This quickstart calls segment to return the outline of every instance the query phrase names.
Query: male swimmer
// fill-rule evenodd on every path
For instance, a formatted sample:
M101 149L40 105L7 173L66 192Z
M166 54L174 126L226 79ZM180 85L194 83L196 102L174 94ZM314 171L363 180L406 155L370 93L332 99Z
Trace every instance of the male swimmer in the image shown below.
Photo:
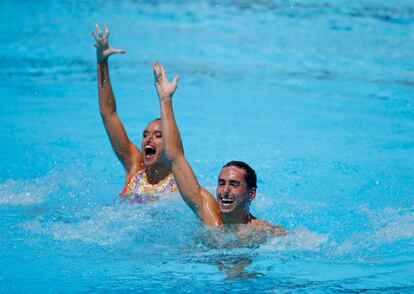
M232 161L224 165L219 175L216 191L216 195L217 201L209 192L199 185L198 181L191 167L184 156L182 142L173 112L172 103L172 97L177 87L178 76L175 77L172 82L168 81L164 67L155 60L153 67L156 88L160 103L161 121L163 132L164 149L173 174L176 180L180 194L187 204L205 224L212 226L219 226L223 224L249 224L255 227L259 227L263 228L268 232L274 235L286 235L287 233L283 227L279 225L273 225L266 221L261 220L253 216L249 211L251 202L255 198L257 185L256 182L256 172L247 164L240 161Z
M113 149L116 155L124 167L126 179L126 184L121 194L127 201L140 203L156 199L165 194L177 191L176 183L173 175L169 167L168 161L165 155L162 134L161 119L156 119L150 122L146 127L143 134L140 151L135 144L130 141L123 125L116 111L115 97L110 82L108 64L108 58L113 54L122 54L126 53L124 50L111 47L108 42L109 31L106 24L104 37L99 25L95 25L99 36L92 32L92 34L96 42L98 86L99 105L100 111L106 131Z

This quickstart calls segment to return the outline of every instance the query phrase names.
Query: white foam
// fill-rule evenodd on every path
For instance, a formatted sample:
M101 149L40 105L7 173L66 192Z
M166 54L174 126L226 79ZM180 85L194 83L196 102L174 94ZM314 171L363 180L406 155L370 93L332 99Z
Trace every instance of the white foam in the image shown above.
M35 204L43 202L47 195L52 192L56 190L48 182L47 176L42 178L40 178L29 180L9 180L0 184L0 205L22 205L22 206Z
M66 193L59 195L62 199L67 198L68 194L73 193L77 190L80 190L79 193L85 193L86 187L83 189L79 189L79 187L83 187L89 178L84 177L87 171L84 166L80 164L68 166L54 170L43 176L31 179L10 179L0 184L0 205L28 206L45 202L53 192L55 193L63 188L68 190L67 194Z
M107 206L97 206L76 211L68 212L66 208L60 212L49 212L45 215L39 216L34 220L22 224L22 226L31 231L37 233L51 236L54 240L69 241L78 241L101 245L112 245L112 244L133 242L137 239L144 240L147 238L157 238L164 235L166 239L176 240L176 235L172 235L170 224L176 229L175 233L177 233L177 226L176 221L171 222L171 218L175 219L182 212L177 212L173 209L163 209L170 205L174 207L178 199L180 204L182 200L175 197L161 200L143 205L127 204L118 203Z
M314 251L319 251L324 243L328 241L329 237L327 234L320 234L316 232L311 231L307 228L303 226L299 226L292 231L291 230L287 236L277 237L272 238L265 244L260 247L260 249L265 251L269 250L274 251L274 250L285 251L295 251L299 250Z
M414 238L414 215L413 208L391 208L389 207L382 210L373 210L361 205L360 210L368 215L370 228L366 231L362 232L356 232L336 248L335 253L341 255L364 251L366 255L376 250L378 247L407 239Z
M52 236L55 240L70 241L78 240L87 243L93 243L101 245L108 245L129 239L128 233L137 229L136 224L146 223L137 210L133 211L126 206L107 207L103 207L97 207L93 210L87 209L66 216L62 215L59 219L48 219L43 216L37 217L34 221L26 222L22 226L33 232Z
M371 210L364 206L360 209L364 211L369 215L373 228L373 232L369 235L371 235L370 239L383 242L394 242L403 239L410 238L414 238L414 208L403 208L405 209L398 208L394 208L388 207L381 211L375 211Z

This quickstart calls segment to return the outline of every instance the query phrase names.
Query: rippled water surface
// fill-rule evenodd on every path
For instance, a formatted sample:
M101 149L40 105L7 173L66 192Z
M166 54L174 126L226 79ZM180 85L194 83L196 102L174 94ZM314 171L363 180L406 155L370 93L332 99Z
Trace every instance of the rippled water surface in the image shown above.
M414 292L414 4L410 1L257 1L95 1L69 2L43 1L35 2L1 1L0 36L0 128L0 292L7 292L206 292L248 291L260 293L321 292ZM140 145L140 133L148 121L160 115L150 64L155 58L165 64L170 76L180 73L179 87L174 97L175 111L184 141L186 154L203 186L214 192L218 171L224 163L235 158L249 162L258 172L258 194L252 205L253 215L283 225L292 232L286 237L262 239L242 245L231 233L212 232L198 225L193 214L177 194L146 205L129 205L118 202L118 195L124 184L123 169L111 150L98 111L94 48L91 34L95 23L108 23L111 32L110 41L113 46L127 50L127 55L111 57L110 68L120 116L132 140Z

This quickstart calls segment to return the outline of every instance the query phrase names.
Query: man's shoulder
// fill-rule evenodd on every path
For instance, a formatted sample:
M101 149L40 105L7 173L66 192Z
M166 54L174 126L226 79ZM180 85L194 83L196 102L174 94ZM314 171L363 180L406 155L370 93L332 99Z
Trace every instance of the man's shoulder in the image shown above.
M255 226L264 228L274 235L282 235L280 236L286 235L289 233L287 231L283 226L279 225L272 224L267 221L258 219L259 218L253 218L250 223Z

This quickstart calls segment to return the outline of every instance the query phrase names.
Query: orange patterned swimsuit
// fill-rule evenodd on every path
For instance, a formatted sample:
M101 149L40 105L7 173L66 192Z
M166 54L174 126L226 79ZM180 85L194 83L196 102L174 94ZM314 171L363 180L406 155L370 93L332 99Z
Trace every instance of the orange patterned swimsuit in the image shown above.
M153 185L148 182L145 170L139 171L131 177L124 188L119 195L129 202L134 203L144 203L155 200L159 199L163 195L168 193L177 192L178 190L175 179L171 173L165 178L157 184Z

